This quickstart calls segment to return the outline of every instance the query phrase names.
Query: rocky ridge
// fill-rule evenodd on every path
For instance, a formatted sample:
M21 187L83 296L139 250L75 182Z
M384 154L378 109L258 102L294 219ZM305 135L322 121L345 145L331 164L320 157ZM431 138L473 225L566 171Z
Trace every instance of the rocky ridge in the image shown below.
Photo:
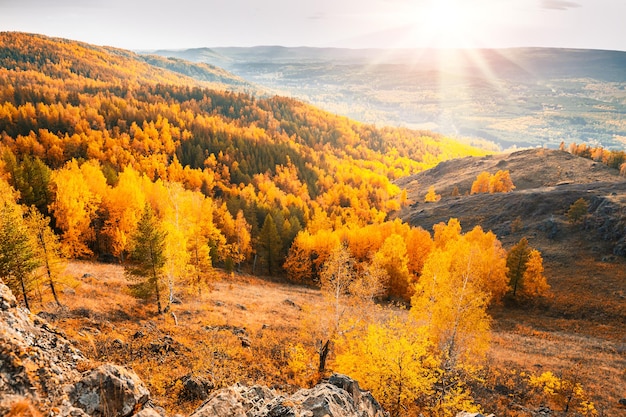
M544 149L530 149L516 152L479 158L471 157L443 162L434 168L397 181L398 185L407 190L409 198L413 203L399 213L399 217L412 225L431 230L433 225L454 218L459 219L465 231L479 225L486 230L491 230L509 246L521 238L510 231L517 218L522 222L525 236L544 241L541 246L547 250L567 234L580 233L586 241L593 240L607 248L601 256L613 255L626 257L626 181L617 171L602 164L561 151ZM516 187L512 193L480 194L469 195L472 183L481 172L485 171L493 174L499 170L509 170L512 180ZM569 229L566 214L570 205L580 198L585 199L589 205L588 215L579 229ZM440 202L424 203L424 196L430 185L442 196Z
M31 417L39 416L38 410L45 415L63 417L166 417L165 410L152 404L149 391L137 375L129 369L113 364L105 364L82 373L78 369L86 360L80 351L74 348L62 333L52 327L44 320L19 307L16 299L7 286L0 279L0 415ZM303 389L290 396L285 396L261 386L248 387L240 384L212 392L201 406L192 413L191 417L371 417L389 417L370 393L361 389L357 382L344 375L334 374L329 380L309 389Z

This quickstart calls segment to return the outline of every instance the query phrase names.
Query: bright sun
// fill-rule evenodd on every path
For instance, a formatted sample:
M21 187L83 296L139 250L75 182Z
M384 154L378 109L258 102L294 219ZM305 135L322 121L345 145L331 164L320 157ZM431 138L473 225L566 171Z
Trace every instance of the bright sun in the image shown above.
M412 16L408 17L412 20L413 33L414 41L433 47L441 47L468 48L476 46L476 36L480 29L480 13L466 1L460 0L431 0L426 3L420 1L412 11Z

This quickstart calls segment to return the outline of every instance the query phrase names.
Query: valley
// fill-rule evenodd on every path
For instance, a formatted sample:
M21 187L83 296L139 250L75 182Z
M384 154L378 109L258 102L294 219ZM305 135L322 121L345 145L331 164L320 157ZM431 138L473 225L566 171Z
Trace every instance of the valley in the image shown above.
M354 50L323 48L254 47L250 48L202 48L176 51L160 50L152 53L220 66L275 93L289 95L321 107L331 112L344 115L363 122L431 130L463 140L472 139L477 143L502 149L539 146L558 147L561 141L593 144L612 149L623 149L626 136L626 80L623 69L626 64L626 52L527 48L469 50L388 50L376 49Z

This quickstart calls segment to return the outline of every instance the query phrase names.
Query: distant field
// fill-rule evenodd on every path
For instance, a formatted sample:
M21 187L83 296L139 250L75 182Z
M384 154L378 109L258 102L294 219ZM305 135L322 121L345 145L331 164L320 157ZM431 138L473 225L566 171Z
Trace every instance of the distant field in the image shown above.
M269 89L274 93L295 96L336 113L369 123L386 124L433 130L448 135L492 141L502 148L545 145L556 148L561 141L597 144L613 149L623 149L626 141L626 52L526 48L501 50L481 50L465 52L354 50L301 48L258 47L254 48L220 48L157 52L166 56L174 56L224 67L235 74Z

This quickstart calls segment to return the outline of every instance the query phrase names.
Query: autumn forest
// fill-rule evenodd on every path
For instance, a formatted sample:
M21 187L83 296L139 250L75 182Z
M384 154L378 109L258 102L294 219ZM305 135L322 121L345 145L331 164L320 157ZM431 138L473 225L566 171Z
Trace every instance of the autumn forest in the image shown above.
M234 352L232 376L271 384L281 375L291 387L313 385L331 370L348 374L370 390L392 416L453 416L460 411L500 410L507 396L488 396L477 387L495 383L484 365L490 342L491 308L508 303L529 305L552 296L541 253L524 238L506 249L495 234L478 226L466 230L454 217L428 231L399 220L397 212L414 203L394 181L433 167L440 162L459 157L484 155L488 152L430 132L362 124L292 99L245 90L223 78L216 84L155 66L132 52L34 35L0 32L0 275L23 305L35 312L47 309L44 298L62 309L64 289L79 285L64 272L68 264L84 261L120 265L130 285L119 289L142 305L154 320L178 324L180 304L204 299L220 283L252 276L321 292L320 303L306 307L314 311L299 325L302 335L286 344L287 335L275 333L275 344L251 358ZM547 404L572 416L598 416L590 395L577 378L543 369L533 373L502 369L524 395L524 405ZM507 170L480 173L470 189L455 189L454 196L512 192L516 187ZM570 151L620 169L624 154L573 145ZM424 183L421 204L439 201L438 190ZM156 392L181 389L161 380L147 379ZM185 410L188 404L163 401L172 410ZM202 360L196 359L189 371L201 371ZM139 369L148 365L136 357L133 366ZM255 368L254 376L240 368ZM214 381L219 386L232 381Z

